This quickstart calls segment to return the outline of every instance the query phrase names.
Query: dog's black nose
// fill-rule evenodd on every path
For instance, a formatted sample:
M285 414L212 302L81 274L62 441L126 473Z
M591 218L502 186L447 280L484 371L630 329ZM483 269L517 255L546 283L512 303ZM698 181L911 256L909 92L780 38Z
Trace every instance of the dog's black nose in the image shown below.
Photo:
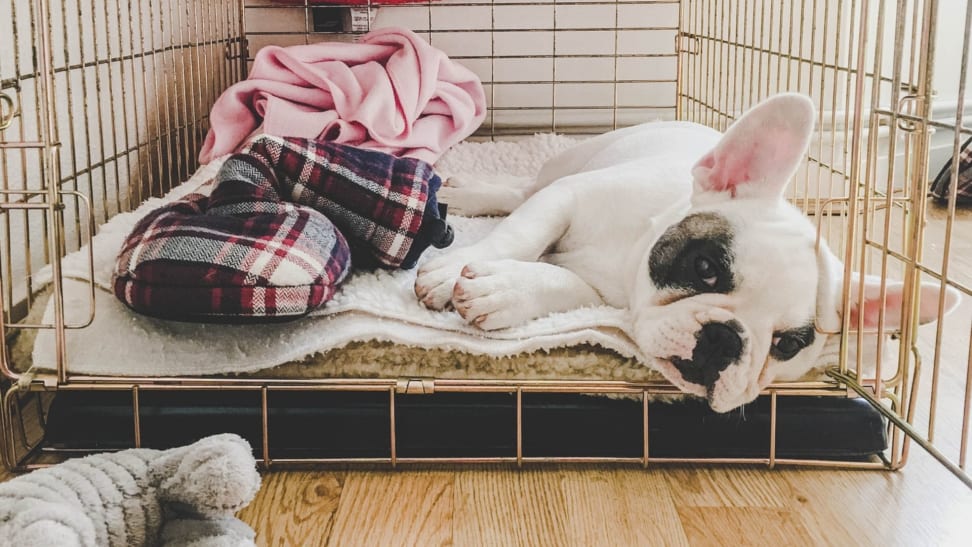
M696 336L697 342L693 351L692 360L673 358L672 362L680 372L686 381L705 386L710 389L716 383L722 370L739 359L743 349L743 342L740 335L741 327L731 322L729 323L710 323L703 325Z

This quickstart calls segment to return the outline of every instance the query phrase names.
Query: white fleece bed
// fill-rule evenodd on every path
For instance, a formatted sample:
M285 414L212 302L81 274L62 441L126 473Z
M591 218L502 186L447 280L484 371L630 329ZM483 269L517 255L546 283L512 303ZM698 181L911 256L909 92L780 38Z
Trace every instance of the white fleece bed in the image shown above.
M653 375L639 362L641 355L625 331L628 320L625 310L602 306L554 314L512 329L485 332L466 324L455 312L433 312L421 306L412 291L416 270L354 274L343 286L334 299L308 317L293 322L255 325L198 324L166 321L135 314L111 294L111 272L121 243L141 216L164 203L179 198L214 176L222 160L203 166L190 180L171 191L165 198L149 200L132 213L119 214L101 228L93 243L97 312L93 323L85 329L67 331L68 370L74 373L120 376L199 376L254 373L289 363L302 362L337 355L342 348L356 349L360 361L371 343L380 352L396 347L411 350L438 350L448 356L529 357L527 370L509 368L499 359L482 372L494 375L498 369L519 377L579 376L642 380ZM435 166L442 177L459 176L535 175L544 160L576 142L574 138L552 135L538 135L515 142L462 143L446 154ZM87 253L85 248L64 258L66 316L69 323L81 321L88 316ZM425 363L411 363L406 370L357 370L334 361L335 375L398 376L411 373L442 377L446 367L453 377L463 358L443 359L441 354ZM467 245L487 234L498 219L449 217L457 235L453 246ZM54 335L49 329L38 332L31 352L34 370L52 369L54 361ZM590 357L569 363L567 372L557 358L579 353ZM53 321L53 302L46 304L44 322ZM441 251L430 248L422 257L423 262ZM549 367L543 366L545 353L551 353Z

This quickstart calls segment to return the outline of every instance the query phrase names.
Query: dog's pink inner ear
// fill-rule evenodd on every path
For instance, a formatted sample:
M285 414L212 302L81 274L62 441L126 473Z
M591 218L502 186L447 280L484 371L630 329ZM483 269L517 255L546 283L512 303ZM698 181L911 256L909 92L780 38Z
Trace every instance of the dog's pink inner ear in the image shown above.
M758 128L740 127L726 135L716 148L704 156L695 166L693 173L699 189L706 192L727 192L733 197L774 197L782 195L783 190L803 157L807 143L804 134L796 135L787 127L767 126Z
M878 295L866 294L864 302L851 302L850 329L856 331L861 325L861 318L863 314L863 330L872 330L878 328L881 315L884 309L884 322L885 330L897 330L901 324L902 295L899 289L889 288L884 306Z
M701 158L695 165L692 172L698 192L728 193L732 197L779 197L790 179L804 158L814 123L813 105L808 99L793 95L781 95L769 99L753 108L732 125L714 149Z
M856 279L852 281L850 329L856 331L863 315L863 329L868 330L876 330L883 308L885 331L900 329L902 324L903 292L904 288L900 282L887 283L885 303L880 299L880 279L868 275L865 281L864 299L861 303L857 296L858 288ZM939 299L941 295L941 287L936 283L924 282L919 287L919 299L918 318L920 325L938 320L940 310L943 317L959 305L960 299L959 292L950 287L946 288L944 301L941 311L939 307Z
M697 168L709 169L707 173L696 172L698 182L705 191L714 192L728 192L735 198L737 187L751 179L751 168L756 151L716 149L709 153L697 164Z

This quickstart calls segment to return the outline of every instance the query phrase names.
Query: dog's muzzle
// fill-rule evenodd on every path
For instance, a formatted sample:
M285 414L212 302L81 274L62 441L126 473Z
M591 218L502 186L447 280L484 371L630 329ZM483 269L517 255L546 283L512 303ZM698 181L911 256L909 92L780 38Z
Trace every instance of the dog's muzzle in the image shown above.
M707 323L696 334L696 342L691 359L684 359L673 356L670 360L680 373L685 381L706 387L707 392L711 393L722 372L730 365L738 361L742 354L744 347L744 343L741 335L743 327L734 321L723 323Z

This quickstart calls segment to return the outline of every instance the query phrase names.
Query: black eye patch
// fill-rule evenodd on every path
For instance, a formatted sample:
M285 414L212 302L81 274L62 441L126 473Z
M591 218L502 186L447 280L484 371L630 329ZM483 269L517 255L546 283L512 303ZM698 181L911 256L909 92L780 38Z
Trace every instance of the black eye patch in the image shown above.
M737 285L732 269L733 257L731 251L733 228L726 218L714 213L699 213L685 218L680 222L668 228L654 245L649 256L649 274L653 283L658 287L685 290L695 293L715 292L720 293L730 293Z
M813 343L815 339L815 329L812 321L804 326L799 328L775 332L770 350L771 357L778 361L786 361L791 359L803 349Z

